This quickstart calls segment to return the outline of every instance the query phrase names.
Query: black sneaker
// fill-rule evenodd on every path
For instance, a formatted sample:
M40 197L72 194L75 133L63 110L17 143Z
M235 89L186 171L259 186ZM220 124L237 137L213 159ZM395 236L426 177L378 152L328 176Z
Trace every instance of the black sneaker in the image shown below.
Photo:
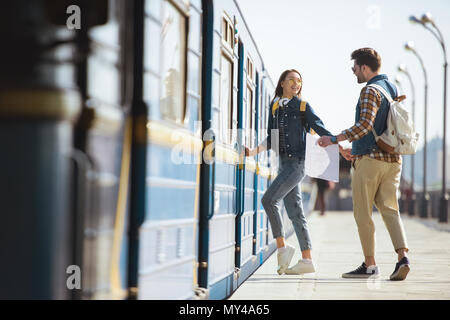
M380 273L379 270L378 265L373 268L368 269L365 263L363 261L362 265L353 271L346 273L342 274L343 279L344 278L378 278Z
M410 270L410 263L408 258L407 257L403 257L396 265L394 272L390 275L390 280L397 281L405 280L407 275Z

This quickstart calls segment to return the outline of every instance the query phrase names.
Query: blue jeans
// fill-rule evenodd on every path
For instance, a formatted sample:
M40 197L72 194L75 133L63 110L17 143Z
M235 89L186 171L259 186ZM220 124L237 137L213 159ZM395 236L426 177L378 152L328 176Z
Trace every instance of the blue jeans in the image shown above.
M300 245L301 251L312 249L310 236L307 226L307 222L303 210L301 188L300 184L304 176L304 171L305 165L304 161L296 157L290 158L281 154L279 164L279 171L277 176L266 191L262 199L262 204L269 218L274 238L281 237L285 237L281 216L281 200L283 200L289 219L292 221L295 232Z

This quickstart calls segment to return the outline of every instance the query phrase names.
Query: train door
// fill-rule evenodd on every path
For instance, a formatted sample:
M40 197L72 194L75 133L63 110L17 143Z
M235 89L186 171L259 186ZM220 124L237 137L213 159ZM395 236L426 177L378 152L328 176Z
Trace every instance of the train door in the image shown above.
M222 299L231 294L235 272L235 221L237 209L236 197L237 193L236 167L238 162L237 141L237 86L237 46L234 41L234 24L232 20L223 10L214 22L213 48L212 74L212 87L211 112L212 128L216 134L214 144L214 158L212 183L214 187L209 190L212 194L212 205L209 223L209 240L208 279L209 295L211 299Z
M256 165L254 177L253 207L253 242L252 253L255 257L259 251L258 248L258 238L259 234L258 217L258 190L259 170L258 161L259 157L257 155L256 160ZM255 110L256 111L255 118L255 145L258 146L261 141L260 137L261 127L261 120L262 116L260 108L261 104L260 101L260 97L262 88L261 86L259 72L256 72L256 87Z
M241 160L237 170L237 197L238 203L237 207L236 228L236 268L239 268L240 279L238 279L238 286L255 269L251 267L255 261L253 254L254 218L254 195L256 163L254 158L247 158ZM243 44L239 42L239 95L238 112L239 116L238 121L239 136L238 143L251 148L256 148L255 124L256 122L255 95L257 87L255 80L256 74L253 60L245 49Z
M201 9L199 1L191 1L189 5L182 2L147 0L145 4L143 52L143 101L147 108L146 133L144 138L147 157L145 165L143 215L141 223L137 225L139 240L138 251L137 298L142 299L193 299L198 282L197 277L197 256L200 164L202 151L200 102L201 62Z
M126 123L131 101L127 98L129 90L126 85L127 73L127 40L126 23L128 8L125 1L119 0L104 1L107 23L94 27L85 34L80 35L87 51L86 60L80 65L79 76L79 84L85 96L85 105L76 128L75 147L88 158L87 177L84 195L77 195L87 197L85 207L77 208L85 213L79 216L83 231L80 237L83 241L77 247L82 250L81 262L83 274L82 299L124 299L126 295L126 276L127 270L126 249L126 234L128 183L130 165L131 129L130 122Z

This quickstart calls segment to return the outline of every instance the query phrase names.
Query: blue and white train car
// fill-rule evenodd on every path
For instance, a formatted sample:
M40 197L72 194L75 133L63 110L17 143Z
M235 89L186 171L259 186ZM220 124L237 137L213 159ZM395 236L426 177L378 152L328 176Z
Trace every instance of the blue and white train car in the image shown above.
M5 213L1 229L0 258L8 263L0 264L0 297L36 299L226 299L275 251L275 243L260 199L277 173L277 160L272 151L264 152L253 158L243 158L242 146L256 147L265 138L268 117L274 86L236 0L97 0L92 2L77 0L34 0L32 6L22 0L0 5L0 36L12 44L0 52L0 62L4 71L0 76L0 127L5 153L0 159L4 169L0 176L0 189L6 196L2 209ZM86 15L85 25L79 30L68 30L66 26L66 7L77 4ZM23 16L33 22L36 28L31 30L14 17ZM306 209L312 192L308 182L304 187L304 204ZM294 231L284 212L283 219L288 236ZM77 276L81 278L81 286L76 285ZM52 40L51 46L44 39Z

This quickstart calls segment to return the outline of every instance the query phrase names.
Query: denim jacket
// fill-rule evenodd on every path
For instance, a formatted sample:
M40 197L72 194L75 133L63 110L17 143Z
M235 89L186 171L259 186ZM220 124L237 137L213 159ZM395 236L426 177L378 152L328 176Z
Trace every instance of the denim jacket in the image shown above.
M306 134L311 128L321 136L326 135L330 136L332 135L329 131L325 129L324 125L320 118L315 113L309 103L306 103L306 109L304 113L304 120L305 128L302 122L302 117L300 109L301 100L294 96L289 102L285 108L287 108L285 114L288 120L284 122L285 130L286 152L289 157L297 157L301 159L305 159ZM275 110L274 116L272 113L273 101L270 106L266 140L268 150L272 148L272 130L278 129L279 119L279 108Z
M356 140L352 142L352 155L362 155L367 154L378 149L373 133L371 131L360 139ZM387 127L386 121L389 110L389 103L387 99L380 93L382 100L380 105L373 125L375 132L379 135L385 131ZM397 90L394 84L389 81L387 75L381 74L374 77L367 82L367 85L372 84L376 84L380 86L386 90L390 94L393 99L397 97ZM356 107L355 122L356 124L360 119L361 108L360 107L360 101L359 99Z

